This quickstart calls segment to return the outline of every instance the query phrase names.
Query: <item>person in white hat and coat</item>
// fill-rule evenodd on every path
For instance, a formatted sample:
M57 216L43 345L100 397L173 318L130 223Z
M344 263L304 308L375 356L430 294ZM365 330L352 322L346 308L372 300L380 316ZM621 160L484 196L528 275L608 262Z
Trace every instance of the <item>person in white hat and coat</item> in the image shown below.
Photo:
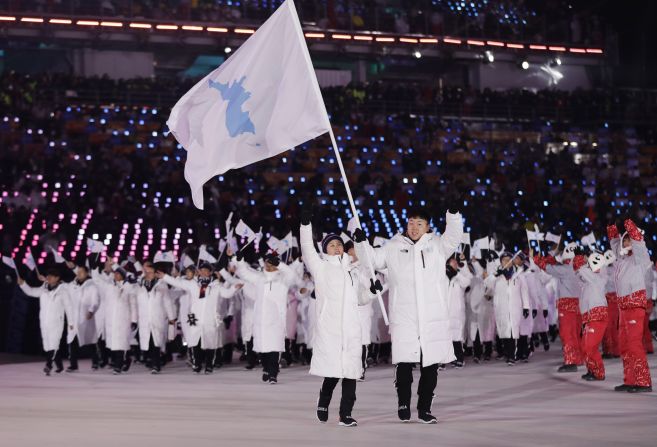
M328 234L322 242L323 258L316 251L312 235L311 212L307 208L302 211L300 235L301 249L304 263L314 279L316 300L317 318L314 336L310 374L325 378L320 390L317 408L317 416L320 422L326 422L328 418L328 409L335 386L342 378L342 395L339 414L339 424L343 426L356 426L357 422L353 419L351 414L356 397L356 382L362 375L363 370L361 357L362 351L361 330L358 306L369 303L373 297L365 296L362 289L368 290L364 280L365 276L358 271L358 267L353 265L350 256L345 254L342 240L338 234Z
M72 302L73 318L75 330L68 330L67 341L69 345L69 359L70 365L67 371L78 371L78 357L79 349L89 345L94 345L92 351L92 369L96 371L99 367L99 358L97 350L95 346L98 341L98 331L96 327L95 315L100 306L100 295L97 287L89 274L89 269L85 266L76 266L75 271L76 277L74 281L69 284L69 290Z

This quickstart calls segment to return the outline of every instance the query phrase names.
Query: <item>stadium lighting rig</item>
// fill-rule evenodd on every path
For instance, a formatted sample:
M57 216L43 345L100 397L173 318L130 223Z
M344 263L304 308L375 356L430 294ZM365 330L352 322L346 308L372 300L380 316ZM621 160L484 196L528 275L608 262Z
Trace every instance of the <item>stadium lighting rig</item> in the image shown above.
M604 55L604 49L598 48L574 47L539 43L476 39L465 39L447 36L409 35L397 35L374 32L363 32L353 33L334 30L319 31L315 30L308 30L304 32L306 38L312 41L345 41L375 45L380 44L411 45L478 48L482 50L487 48L491 50L520 50L534 52L568 53L579 55ZM226 34L247 37L255 32L254 28L243 26L210 26L200 23L190 23L176 22L162 23L146 20L133 21L127 20L105 20L101 17L93 17L31 16L0 15L0 27L17 26L67 28L101 29L105 32L117 32L129 30L153 33L212 34Z

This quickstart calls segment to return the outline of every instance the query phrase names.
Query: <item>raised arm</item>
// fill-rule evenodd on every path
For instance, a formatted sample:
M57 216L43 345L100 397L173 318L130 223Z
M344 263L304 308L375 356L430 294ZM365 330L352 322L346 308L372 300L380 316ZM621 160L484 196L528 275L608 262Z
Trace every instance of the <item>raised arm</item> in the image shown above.
M245 261L241 260L237 262L237 270L236 272L239 277L245 281L250 282L255 284L259 282L261 278L261 274L248 266Z
M36 298L40 298L40 297L43 292L43 287L34 287L28 286L26 282L23 281L23 283L19 285L24 294L30 297Z
M645 243L644 236L635 224L631 219L627 219L624 223L625 228L631 240L632 245L633 259L637 265L643 268L651 268L652 266L649 253Z
M185 280L179 278L175 278L167 274L166 274L161 278L164 283L176 288L180 289L192 294L196 291L197 285L193 281Z
M321 271L322 260L316 250L314 244L312 234L312 225L310 224L300 226L300 245L303 261L312 275L315 276Z
M453 213L446 212L446 227L444 232L440 237L438 241L439 249L445 258L449 258L454 253L461 243L463 232L463 220L460 213Z
M615 253L616 257L620 255L619 250L620 252L620 241L618 229L615 224L607 225L607 234L611 249Z

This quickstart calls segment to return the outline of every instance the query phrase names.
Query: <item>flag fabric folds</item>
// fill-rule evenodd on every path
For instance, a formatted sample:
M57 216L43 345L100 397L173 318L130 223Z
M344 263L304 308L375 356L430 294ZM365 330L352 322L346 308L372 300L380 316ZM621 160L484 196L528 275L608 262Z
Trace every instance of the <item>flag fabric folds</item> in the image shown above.
M229 170L242 167L279 154L329 131L330 124L293 0L286 0L274 13L229 59L199 82L179 100L172 110L167 125L177 140L187 151L185 178L190 185L193 202L197 208L203 209L203 184L212 178Z

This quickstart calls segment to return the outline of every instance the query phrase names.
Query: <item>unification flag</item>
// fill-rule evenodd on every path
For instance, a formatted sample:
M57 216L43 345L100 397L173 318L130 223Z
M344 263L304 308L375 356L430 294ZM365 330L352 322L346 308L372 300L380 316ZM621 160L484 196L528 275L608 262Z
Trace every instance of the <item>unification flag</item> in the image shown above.
M208 252L206 248L206 245L201 245L199 251L199 260L202 260L213 264L217 262L217 259Z
M194 206L203 210L203 184L212 178L229 170L239 168L279 154L329 131L329 120L293 1L286 0L262 26L223 64L204 78L182 97L173 108L167 124L171 132L187 152L185 178L190 185Z

